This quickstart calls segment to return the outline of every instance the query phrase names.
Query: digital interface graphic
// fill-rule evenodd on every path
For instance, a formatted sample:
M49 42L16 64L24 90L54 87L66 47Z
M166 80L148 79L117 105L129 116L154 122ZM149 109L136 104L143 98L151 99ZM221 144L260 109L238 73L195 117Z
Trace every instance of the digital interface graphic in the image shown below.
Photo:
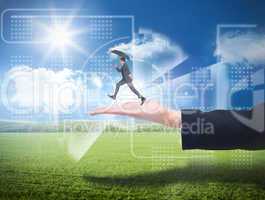
M69 88L71 95L81 95L79 100L75 98L74 103L80 103L72 111L68 103L69 110L56 110L54 105L48 105L47 112L41 109L15 107L10 114L10 119L23 120L32 120L36 117L57 123L60 118L71 121L77 118L87 118L87 113L84 112L98 105L106 103L103 99L105 93L104 89L111 90L117 75L113 68L114 60L109 54L109 49L118 44L123 44L134 39L134 16L104 16L72 15L73 10L19 9L7 9L1 15L2 26L1 39L7 44L12 44L11 49L16 49L9 55L9 67L33 68L38 63L38 67L57 72L69 70L85 84L87 88L82 88L82 95L80 88L74 88L71 84L62 89L63 94ZM165 66L163 70L152 63L148 63L136 57L130 65L136 64L139 69L136 68L134 73L145 82L146 87L150 88L151 98L157 98L166 105L174 105L176 109L181 108L189 108L210 111L220 107L225 108L250 109L253 104L252 99L246 100L246 104L238 104L236 92L253 92L253 78L254 66L244 60L240 63L230 66L226 64L220 69L216 69L216 64L208 66L192 66L190 73L179 78L169 79L167 75L174 66ZM138 157L163 159L169 165L172 152L176 158L190 158L203 156L212 157L214 152L197 155L197 151L186 154L175 155L177 139L170 147L168 143L160 145L154 144L148 155L142 155L142 151L138 152L134 142L138 135L132 134L131 141L131 150L134 156ZM231 40L238 35L243 35L256 31L256 25L242 25L216 25L217 50L222 51L222 37L228 35ZM227 89L232 88L232 96L224 100L220 105L219 101L223 98L224 85L219 86L222 81L227 80ZM88 135L99 135L98 131L102 132L102 127L97 130L87 128ZM79 46L78 41L80 37L88 43L90 48ZM40 45L44 48L39 52L33 51L29 45ZM139 37L153 37L152 32L144 31ZM32 85L32 102L39 94L35 94L36 85ZM43 63L39 64L39 58L44 51L47 55L42 59ZM160 45L167 47L167 41L160 40ZM155 83L156 78L162 78L162 83ZM18 76L22 75L22 80L25 73L18 71ZM65 47L70 48L70 52L63 51ZM145 65L147 69L140 69L140 65ZM216 60L222 64L222 57ZM124 123L136 123L130 120ZM69 30L76 28L76 33ZM175 83L178 90L173 90ZM222 72L225 76L217 76ZM52 49L46 48L53 44ZM183 57L183 63L188 58ZM80 126L86 129L86 124ZM127 126L127 132L131 132ZM82 29L77 27L86 27Z
M0 199L264 199L264 160L265 138L264 134L265 60L265 47L264 14L261 15L262 1L251 2L246 0L196 2L192 0L185 2L140 1L86 2L66 2L51 6L48 2L38 3L31 0L14 4L7 1L1 5L0 78L1 89L0 100ZM230 6L236 9L230 13Z

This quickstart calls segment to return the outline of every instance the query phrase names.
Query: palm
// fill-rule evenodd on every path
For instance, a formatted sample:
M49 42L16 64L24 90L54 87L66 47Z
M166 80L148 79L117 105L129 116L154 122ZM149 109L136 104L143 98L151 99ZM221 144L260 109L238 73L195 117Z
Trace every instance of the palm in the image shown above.
M152 100L148 100L141 106L138 101L133 101L121 103L115 103L109 106L105 107L98 108L89 114L94 115L105 114L124 115L142 119L167 125L169 126L178 127L178 123L174 119L174 124L170 121L172 116L176 117L176 119L180 119L179 118L180 113L178 112L171 111L167 109L162 106L157 102Z

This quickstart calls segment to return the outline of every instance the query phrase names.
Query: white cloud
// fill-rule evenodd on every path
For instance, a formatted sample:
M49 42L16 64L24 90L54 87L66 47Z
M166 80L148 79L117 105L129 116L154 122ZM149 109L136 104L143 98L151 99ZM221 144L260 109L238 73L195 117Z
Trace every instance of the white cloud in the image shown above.
M8 71L5 77L5 83L2 87L2 96L5 96L5 105L12 109L14 105L19 108L33 108L41 112L47 113L51 113L55 114L68 112L75 107L75 108L79 106L81 102L83 92L86 88L86 87L81 78L82 74L80 71L74 71L70 69L66 68L58 71L54 71L50 69L46 68L33 68L26 66L18 66L14 67Z
M160 67L169 67L174 66L186 58L185 54L181 47L173 42L168 38L164 35L147 30L144 29L139 31L139 33L135 35L135 40L129 43L122 43L118 45L111 48L112 49L117 49L122 51L128 54L134 58L132 59L141 60L156 65Z
M219 43L220 43L219 47L215 50L215 55L220 56L221 60L225 62L236 62L240 61L245 60L253 64L264 64L265 60L265 35L263 34L256 33L252 32L249 32L238 34L231 32L228 33L224 34L219 38Z

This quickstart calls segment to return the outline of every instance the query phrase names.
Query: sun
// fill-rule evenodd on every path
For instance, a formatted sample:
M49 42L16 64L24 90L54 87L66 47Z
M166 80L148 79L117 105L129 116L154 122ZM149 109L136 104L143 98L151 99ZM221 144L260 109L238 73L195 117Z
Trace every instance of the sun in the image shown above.
M78 29L77 27L73 27L71 24L71 20L67 21L63 22L65 23L56 23L46 24L40 23L38 24L44 35L44 44L47 45L47 49L46 53L43 58L43 62L48 59L51 55L59 53L62 57L66 57L69 52L76 51L82 54L86 55L88 54L86 50L87 49L82 48L81 44L76 41L77 38L81 35L86 33L86 29Z
M41 62L45 63L51 56L56 55L60 55L63 60L69 56L67 55L79 53L86 56L88 55L88 53L87 49L83 48L82 45L83 44L80 39L83 35L87 33L87 28L80 27L73 24L74 17L72 17L61 22L60 23L56 21L57 17L57 15L50 15L51 19L54 19L50 22L45 22L47 23L39 22L37 23L41 32L43 32L42 43L45 47L46 49L47 47L46 52L41 60Z
M68 51L70 51L74 48L79 48L79 46L74 42L75 32L69 26L69 24L50 24L50 26L43 26L45 31L45 35L46 37L45 42L48 46L48 48L47 55L44 57L48 57L53 54L57 52L59 52L62 56L62 57L66 56Z
M49 43L54 47L59 48L63 48L70 45L73 41L72 40L72 35L70 31L66 27L62 26L55 26L51 28L49 38Z

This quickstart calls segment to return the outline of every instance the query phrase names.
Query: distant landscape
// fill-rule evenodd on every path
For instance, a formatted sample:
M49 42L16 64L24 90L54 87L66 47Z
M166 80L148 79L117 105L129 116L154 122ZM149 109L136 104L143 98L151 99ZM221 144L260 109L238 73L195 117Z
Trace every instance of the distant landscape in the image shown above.
M265 199L265 173L264 169L265 151L259 151L253 152L236 150L232 151L205 151L199 150L185 151L181 150L181 141L179 130L167 129L158 125L148 125L139 123L133 130L118 122L108 124L88 151L78 160L74 159L68 151L77 149L70 146L69 139L74 137L83 139L83 135L87 134L84 129L76 127L82 127L83 122L75 122L69 122L68 127L75 127L63 135L64 130L63 122L58 125L19 122L1 122L0 147L0 199L90 199L163 199L167 200L184 199L228 199ZM85 122L93 129L98 126L98 122Z

